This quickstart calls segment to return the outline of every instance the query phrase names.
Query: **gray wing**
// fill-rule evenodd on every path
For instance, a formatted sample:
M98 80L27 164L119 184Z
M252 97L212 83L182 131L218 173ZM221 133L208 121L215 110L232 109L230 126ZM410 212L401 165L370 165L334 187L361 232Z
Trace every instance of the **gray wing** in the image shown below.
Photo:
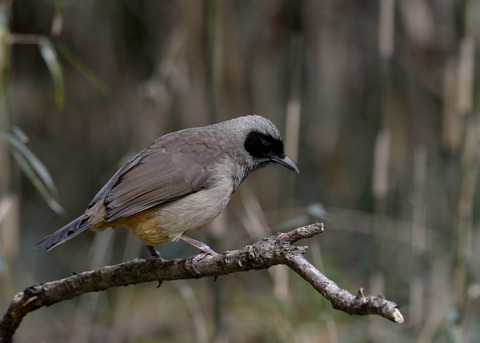
M174 200L186 195L197 191L204 187L211 177L209 167L219 156L221 152L211 137L197 132L184 130L177 133L161 137L155 143L132 158L116 173L91 202L90 207L94 205L98 200L103 199L106 210L104 221L109 222L143 211L159 204Z

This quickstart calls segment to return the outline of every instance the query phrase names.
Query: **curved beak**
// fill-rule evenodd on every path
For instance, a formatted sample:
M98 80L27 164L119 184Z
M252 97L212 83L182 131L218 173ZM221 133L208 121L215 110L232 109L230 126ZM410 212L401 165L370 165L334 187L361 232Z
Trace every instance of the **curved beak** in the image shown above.
M289 169L298 173L299 173L299 170L295 163L289 158L285 155L283 157L277 156L274 159L274 161L284 166Z

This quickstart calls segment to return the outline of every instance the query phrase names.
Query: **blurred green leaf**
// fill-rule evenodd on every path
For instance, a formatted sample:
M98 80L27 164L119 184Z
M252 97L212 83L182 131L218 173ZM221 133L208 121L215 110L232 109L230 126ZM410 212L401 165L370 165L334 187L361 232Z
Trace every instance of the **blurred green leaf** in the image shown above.
M63 209L54 198L58 198L58 192L49 172L43 164L31 151L13 131L0 125L0 137L3 137L10 147L13 155L15 159L23 171L50 207L57 213L62 213Z
M12 132L21 142L26 144L28 141L29 140L27 135L21 128L17 126L14 126L10 128Z
M55 102L58 107L63 107L64 101L64 86L62 66L59 62L55 49L50 39L46 37L40 38L38 43L40 50L42 56L50 72L53 81L54 87L54 94Z
M41 195L47 203L51 209L58 213L63 213L63 209L61 205L55 200L49 190L42 181L43 181L38 175L36 170L32 166L28 160L22 154L15 150L13 153L14 158L22 169L25 174L29 179L37 190Z
M78 72L82 75L95 87L100 91L104 93L108 92L110 90L108 86L102 81L82 62L66 45L62 43L57 41L55 44L59 52Z

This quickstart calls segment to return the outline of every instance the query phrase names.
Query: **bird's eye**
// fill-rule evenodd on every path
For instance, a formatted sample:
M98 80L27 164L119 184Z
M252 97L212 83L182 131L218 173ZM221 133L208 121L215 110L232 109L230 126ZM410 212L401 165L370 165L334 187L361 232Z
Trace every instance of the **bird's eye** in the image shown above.
M265 151L271 150L272 146L272 143L270 141L264 140L262 141L262 145Z
M259 158L267 158L273 154L275 154L283 152L283 145L281 141L277 140L270 136L265 135L254 131L254 132L249 133L244 143L245 149L249 152L251 156Z

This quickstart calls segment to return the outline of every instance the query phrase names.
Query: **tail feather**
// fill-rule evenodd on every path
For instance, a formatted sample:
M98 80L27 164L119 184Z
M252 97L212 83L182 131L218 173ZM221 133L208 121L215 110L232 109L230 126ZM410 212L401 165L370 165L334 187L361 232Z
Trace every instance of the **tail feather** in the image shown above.
M76 236L86 230L93 226L85 220L84 216L81 216L76 219L53 233L47 236L37 243L35 246L36 249L44 249L48 251L65 242Z

